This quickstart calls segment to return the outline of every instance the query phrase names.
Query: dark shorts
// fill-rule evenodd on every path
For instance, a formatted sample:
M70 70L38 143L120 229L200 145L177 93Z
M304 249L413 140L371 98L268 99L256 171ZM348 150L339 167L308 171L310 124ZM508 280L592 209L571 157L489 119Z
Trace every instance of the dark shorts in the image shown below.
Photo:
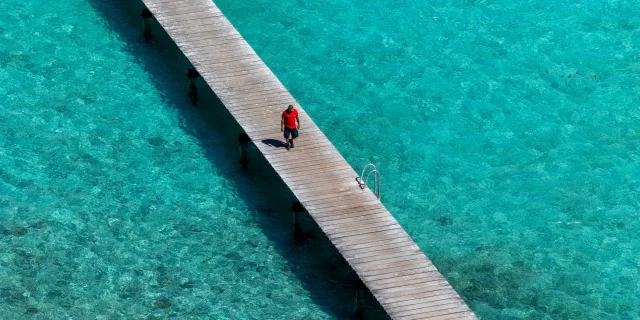
M295 128L292 129L285 126L284 131L284 138L287 139L289 138L290 134L294 137L292 138L297 138L298 136L298 130L299 129Z

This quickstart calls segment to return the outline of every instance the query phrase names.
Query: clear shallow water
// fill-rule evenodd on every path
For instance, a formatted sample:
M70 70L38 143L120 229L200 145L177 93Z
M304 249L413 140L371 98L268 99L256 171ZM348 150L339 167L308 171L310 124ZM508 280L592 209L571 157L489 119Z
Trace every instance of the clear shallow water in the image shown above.
M640 319L640 223L638 146L640 131L640 2L636 1L330 1L215 1L356 169L371 160L383 173L383 201L482 319Z
M290 204L293 197L266 166L255 157L248 175L238 167L237 124L220 108L195 109L188 105L186 93L186 61L165 37L151 44L138 40L140 32L139 7L123 1L94 1L69 0L47 3L8 0L0 3L0 232L0 319L332 319L349 317L353 307L353 291L348 288L354 274L322 238L306 246L297 246L292 242ZM202 102L211 104L214 99L210 92L202 91Z

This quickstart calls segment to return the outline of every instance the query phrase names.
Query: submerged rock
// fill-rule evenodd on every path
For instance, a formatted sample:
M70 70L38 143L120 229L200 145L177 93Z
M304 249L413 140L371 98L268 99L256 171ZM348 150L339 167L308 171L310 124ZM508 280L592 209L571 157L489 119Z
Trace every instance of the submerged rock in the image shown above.
M26 313L29 314L35 314L39 312L39 309L38 309L34 307L29 307L28 309L27 307Z
M185 289L189 289L194 287L195 285L196 284L192 281L185 281L180 284L180 288L181 287Z
M7 229L5 229L3 233L6 235L12 235L10 236L20 237L25 235L28 231L28 229L27 228L19 227L15 226L17 227L11 227Z
M160 298L154 302L154 306L160 309L166 309L171 307L172 305L172 303L170 299L166 298Z
M239 261L243 259L242 255L239 253L235 251L231 251L233 252L228 252L223 254L224 257L230 260L237 261Z
M438 222L440 225L445 226L452 225L453 223L453 218L446 216L439 216L434 218L434 221Z
M148 138L146 139L149 144L153 146L164 146L168 144L168 141L160 137L155 137L153 138Z
M28 228L37 229L43 228L46 224L46 222L44 221L37 221L39 222L35 222L28 225Z

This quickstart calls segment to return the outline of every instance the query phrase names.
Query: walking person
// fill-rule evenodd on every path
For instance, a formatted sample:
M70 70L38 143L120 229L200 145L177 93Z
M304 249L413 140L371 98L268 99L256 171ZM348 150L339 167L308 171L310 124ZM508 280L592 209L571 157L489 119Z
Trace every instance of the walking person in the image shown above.
M287 109L282 113L281 122L281 130L284 134L286 149L289 150L295 146L293 140L299 136L298 130L301 126L297 110L292 106L294 105L289 105Z

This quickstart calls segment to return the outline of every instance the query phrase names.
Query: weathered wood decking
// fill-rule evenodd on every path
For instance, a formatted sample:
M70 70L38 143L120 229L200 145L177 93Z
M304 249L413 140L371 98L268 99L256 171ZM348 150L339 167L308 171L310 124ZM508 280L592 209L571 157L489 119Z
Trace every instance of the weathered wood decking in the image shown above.
M356 173L288 92L275 76L211 0L142 0L221 100L284 181L393 319L477 319L434 266L370 190L361 190L355 180ZM300 138L296 140L296 147L289 152L262 142L269 140L282 140L279 124L281 113L288 104L295 104L300 116L302 125Z

